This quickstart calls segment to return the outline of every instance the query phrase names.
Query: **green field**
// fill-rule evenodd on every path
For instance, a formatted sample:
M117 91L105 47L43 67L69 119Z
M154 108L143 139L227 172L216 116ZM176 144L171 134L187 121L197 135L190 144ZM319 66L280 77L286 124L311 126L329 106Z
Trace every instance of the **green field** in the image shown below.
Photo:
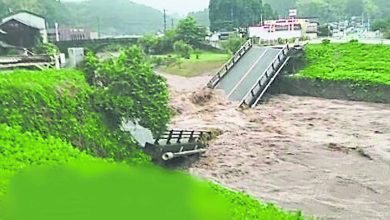
M218 53L207 52L203 52L199 54L199 59L196 58L196 55L192 54L190 59L181 59L182 63L179 65L164 66L160 68L161 71L166 73L171 74L187 77L192 77L211 72L217 69L223 66L224 63L230 58L230 54Z
M375 45L361 44L354 42L353 43L341 44L328 44L308 45L305 50L305 56L308 63L307 67L302 70L298 73L299 77L317 78L318 79L344 81L351 81L357 84L365 85L370 84L390 85L390 45Z

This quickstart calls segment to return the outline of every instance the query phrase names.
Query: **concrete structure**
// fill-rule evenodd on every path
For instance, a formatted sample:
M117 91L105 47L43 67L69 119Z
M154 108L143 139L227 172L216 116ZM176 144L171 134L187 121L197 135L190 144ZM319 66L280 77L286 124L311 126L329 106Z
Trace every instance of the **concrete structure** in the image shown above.
M48 41L48 37L46 19L43 17L34 13L26 11L18 11L20 12L13 13L2 19L2 23L5 23L12 20L16 21L30 27L34 28L38 30L41 36L43 43L47 43Z
M72 68L74 68L83 61L85 57L84 54L84 48L69 48L68 51L69 57L69 61L68 66Z
M262 40L274 41L280 39L295 39L308 37L311 38L316 38L318 33L318 22L312 21L311 19L301 18L297 18L297 10L292 9L288 19L268 20L265 21L260 24L248 28L249 37L254 38L258 38Z
M51 42L68 41L89 40L98 39L98 33L94 32L93 32L87 28L80 28L64 27L57 25L56 23L55 28L49 29L48 35L49 37L49 41Z

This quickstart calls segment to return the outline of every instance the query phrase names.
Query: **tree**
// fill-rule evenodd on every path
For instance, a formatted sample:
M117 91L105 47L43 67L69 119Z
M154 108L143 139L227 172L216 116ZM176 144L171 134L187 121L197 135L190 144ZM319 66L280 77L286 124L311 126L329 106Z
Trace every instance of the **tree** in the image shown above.
M194 47L198 48L204 40L206 35L206 29L202 26L199 25L193 17L189 16L188 17L180 21L175 31L175 40L178 41L183 41L188 44Z
M153 49L155 48L159 41L157 37L153 35L145 35L137 41L139 45L142 49L144 53L149 54L153 54Z
M103 113L106 119L113 127L117 128L121 126L123 121L133 121L152 131L155 136L166 130L165 129L170 117L168 103L169 98L167 86L165 80L161 77L155 74L152 69L147 63L141 52L140 48L134 46L123 51L118 58L104 61L100 61L89 54L85 67L88 81L94 87L94 104L97 111Z
M189 13L189 17L190 16L194 17L197 22L202 25L208 27L210 26L209 14L209 10L207 8L201 11L193 12Z
M193 50L194 49L190 45L183 41L176 41L173 46L175 53L181 57L186 59L190 59L191 53Z
M264 0L264 3L266 3L270 5L273 9L277 11L277 13L283 17L287 17L289 14L289 9L291 9L296 8L297 4L297 0Z
M364 4L363 0L347 0L346 3L346 13L351 16L361 16L364 11Z
M267 11L264 11L264 6L262 0L211 0L209 7L209 12L211 27L210 25L212 31L231 30L235 28L241 27L245 27L254 24L261 22L261 18L266 19L271 19L275 18L275 13L268 4Z
M222 47L226 50L233 54L237 51L238 51L241 46L245 41L246 40L237 36L230 36L229 39L222 43Z

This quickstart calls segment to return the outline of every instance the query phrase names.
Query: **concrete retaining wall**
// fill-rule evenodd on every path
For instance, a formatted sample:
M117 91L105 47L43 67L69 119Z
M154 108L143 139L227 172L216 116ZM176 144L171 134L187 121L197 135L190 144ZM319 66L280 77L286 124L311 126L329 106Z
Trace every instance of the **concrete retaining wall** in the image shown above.
M326 98L331 99L339 99L355 101L360 101L380 103L390 103L390 85L357 85L352 82L348 81L334 81L314 79L304 78L292 76L281 76L273 85L270 91L273 94L284 94L300 96L309 96Z

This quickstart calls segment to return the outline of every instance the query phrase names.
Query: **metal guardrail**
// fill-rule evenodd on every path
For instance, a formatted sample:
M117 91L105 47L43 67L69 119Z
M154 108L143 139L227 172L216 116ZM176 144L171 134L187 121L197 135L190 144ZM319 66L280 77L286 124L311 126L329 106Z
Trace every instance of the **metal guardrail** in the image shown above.
M208 141L211 137L211 133L207 131L196 131L176 130L170 130L161 135L160 137L155 140L154 144L157 145L168 145L174 143L191 142L195 142ZM162 140L165 143L161 143Z
M252 107L256 105L264 94L270 85L269 83L272 83L274 79L274 75L280 72L280 67L281 67L286 64L287 55L290 50L291 49L289 45L285 45L282 49L277 55L277 56L262 74L253 86L244 97L242 101L241 101L239 105L240 107L245 104L246 105L250 107Z
M194 131L176 130L168 131L155 140L154 144L146 143L144 151L152 157L156 161L168 161L176 158L194 155L204 153L208 147L208 143L211 139L211 132L205 131Z
M253 44L253 43L252 39L250 39L244 43L241 47L230 60L226 62L224 65L210 81L208 84L208 87L213 89L214 88L216 87L221 80L226 74L229 70L233 68L238 61L252 48Z

